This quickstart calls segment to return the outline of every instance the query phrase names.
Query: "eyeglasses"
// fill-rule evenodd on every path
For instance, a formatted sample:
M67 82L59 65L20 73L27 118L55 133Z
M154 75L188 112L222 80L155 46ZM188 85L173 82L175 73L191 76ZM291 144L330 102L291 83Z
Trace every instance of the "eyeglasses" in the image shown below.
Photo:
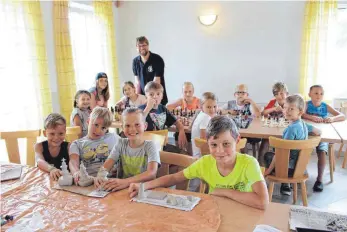
M148 46L147 44L143 44L141 45L137 45L138 48L144 48Z
M235 92L235 94L247 94L247 92L242 91L239 91Z

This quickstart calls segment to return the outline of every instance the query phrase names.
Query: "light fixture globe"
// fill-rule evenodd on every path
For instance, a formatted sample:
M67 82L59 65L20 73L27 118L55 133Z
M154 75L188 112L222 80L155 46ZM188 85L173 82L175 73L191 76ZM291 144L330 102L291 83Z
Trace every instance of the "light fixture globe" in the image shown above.
M217 19L217 15L201 15L203 16L199 16L199 20L201 23L202 24L206 26L210 26L214 24L215 23Z

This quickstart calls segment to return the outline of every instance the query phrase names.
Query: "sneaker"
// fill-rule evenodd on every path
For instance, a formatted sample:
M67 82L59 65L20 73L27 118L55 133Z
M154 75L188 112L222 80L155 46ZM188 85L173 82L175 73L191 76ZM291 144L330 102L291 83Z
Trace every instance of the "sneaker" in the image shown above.
M316 181L313 187L313 191L318 192L322 192L323 190L323 183L317 180Z
M291 189L289 184L281 184L280 191L281 194L284 195L290 196L291 194Z

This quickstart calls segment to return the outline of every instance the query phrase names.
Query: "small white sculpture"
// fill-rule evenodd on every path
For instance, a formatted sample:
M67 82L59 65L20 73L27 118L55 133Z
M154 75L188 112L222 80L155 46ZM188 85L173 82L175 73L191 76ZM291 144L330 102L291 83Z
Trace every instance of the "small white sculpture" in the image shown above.
M97 174L97 178L103 180L103 181L107 181L108 179L108 177L107 177L109 173L107 170L108 169L106 169L102 166L99 170ZM103 187L100 187L99 190L103 190L102 191L104 190Z
M67 165L64 158L62 160L61 170L62 168L62 176L60 176L58 180L58 184L62 186L71 186L73 183L73 178L71 174L69 172L67 168Z
M144 189L144 183L140 183L139 191L138 196L139 199L144 199L148 196L147 195Z
M92 185L94 183L94 179L88 175L87 170L86 172L86 168L83 163L83 161L80 165L80 177L78 183L79 186L86 187Z
M177 205L177 201L175 197L171 195L170 194L167 198L167 204L169 205L176 206Z

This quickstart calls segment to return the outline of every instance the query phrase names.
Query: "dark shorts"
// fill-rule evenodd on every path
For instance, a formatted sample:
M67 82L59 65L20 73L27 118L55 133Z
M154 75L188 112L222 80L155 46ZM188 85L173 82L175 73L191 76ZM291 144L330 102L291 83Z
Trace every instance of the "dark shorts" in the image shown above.
M264 155L265 167L268 168L269 168L270 165L272 161L274 156L275 156L275 153L271 152L266 152ZM288 177L293 177L295 169L289 168L288 169ZM275 175L275 169L273 169L273 172L272 170L271 175Z
M320 142L318 146L317 145L316 150L317 154L319 152L325 151L324 152L328 153L328 151L329 143L325 142Z
M247 143L253 144L258 143L262 141L262 139L256 138L245 138L247 139Z
M191 142L191 133L185 133L186 137L188 142ZM174 133L175 141L178 141L178 137L179 133L177 132Z

